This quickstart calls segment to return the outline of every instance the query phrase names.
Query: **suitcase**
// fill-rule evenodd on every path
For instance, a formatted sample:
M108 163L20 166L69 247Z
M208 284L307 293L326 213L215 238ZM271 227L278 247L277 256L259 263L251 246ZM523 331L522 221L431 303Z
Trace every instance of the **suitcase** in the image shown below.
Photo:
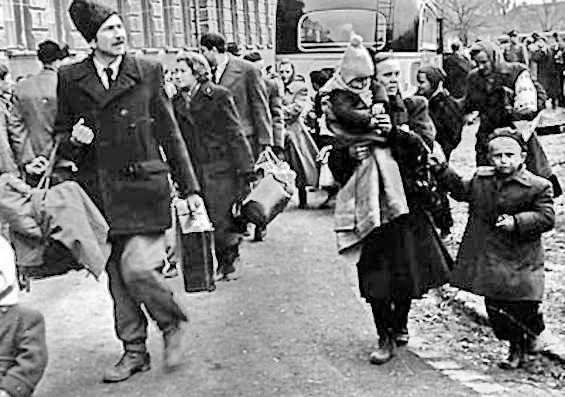
M214 277L215 267L215 261L214 238L213 231L204 231L180 235L181 259L183 276L185 291L189 293L206 291L211 292L215 290Z
M211 292L215 290L214 277L217 266L217 261L215 251L214 234L214 230L205 211L204 203L202 203L199 210L195 213L191 213L186 206L186 202L179 200L174 204L175 211L176 223L175 227L177 234L177 246L179 249L185 291L189 293L206 291Z

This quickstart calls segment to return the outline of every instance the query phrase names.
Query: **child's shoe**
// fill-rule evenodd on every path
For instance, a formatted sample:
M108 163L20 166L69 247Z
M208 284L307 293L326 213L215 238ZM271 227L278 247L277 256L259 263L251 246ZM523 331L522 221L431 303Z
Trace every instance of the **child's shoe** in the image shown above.
M525 360L525 355L522 343L511 342L509 350L509 355L507 359L499 363L499 367L503 369L512 370L518 369L524 364Z

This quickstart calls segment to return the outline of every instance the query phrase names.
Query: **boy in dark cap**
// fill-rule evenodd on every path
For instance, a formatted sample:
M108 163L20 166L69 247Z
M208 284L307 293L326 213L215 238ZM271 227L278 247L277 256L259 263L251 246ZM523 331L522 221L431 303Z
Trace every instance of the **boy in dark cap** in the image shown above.
M8 133L19 169L25 174L27 182L33 185L38 183L47 166L47 160L54 144L52 135L57 109L57 71L61 63L69 54L67 48L52 40L45 40L38 45L37 56L43 67L40 72L16 84L12 100L13 106L9 119Z
M492 166L481 166L470 181L464 181L446 165L435 167L440 180L450 190L453 199L469 202L469 218L459 251L456 264L451 277L451 284L465 290L485 297L485 304L495 335L500 339L510 341L509 357L499 365L507 369L516 369L524 363L526 353L534 351L538 343L538 337L545 328L539 306L542 301L544 288L544 262L541 235L554 227L555 220L552 186L550 182L529 172L525 167L526 145L520 133L510 128L499 128L489 136L488 155Z
M158 63L126 54L126 32L121 18L113 8L88 0L73 0L69 10L71 19L92 49L92 54L81 62L61 67L59 71L58 110L54 131L63 138L60 154L74 161L78 167L77 180L103 213L110 226L109 238L112 244L112 252L107 268L110 292L114 303L115 330L124 347L124 354L117 364L105 372L103 380L107 382L120 382L141 371L150 369L150 359L146 346L148 320L145 311L156 322L164 337L164 363L167 370L182 364L185 347L187 316L176 301L161 272L166 255L165 231L171 227L169 171L177 184L179 197L187 200L188 209L195 210L200 204L199 187L189 155L164 88L164 76L162 66ZM163 161L159 148L164 150L167 162Z

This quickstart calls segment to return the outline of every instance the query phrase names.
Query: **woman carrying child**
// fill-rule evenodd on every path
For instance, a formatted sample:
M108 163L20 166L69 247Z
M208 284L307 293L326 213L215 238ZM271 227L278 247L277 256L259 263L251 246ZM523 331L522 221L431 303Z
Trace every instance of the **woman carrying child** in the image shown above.
M427 161L425 141L432 144L435 131L427 113L427 101L421 97L403 101L398 90L399 64L394 58L382 58L377 63L376 80L371 84L375 69L373 59L361 43L361 38L354 36L334 76L322 89L326 96L325 107L327 126L336 135L336 146L329 159L331 170L342 186L337 198L335 217L339 253L360 253L357 265L361 296L370 304L379 337L379 347L369 355L372 364L387 363L395 354L396 346L408 343L407 321L412 299L421 297L423 293L446 282L449 258L420 197L426 197L420 189L426 183L421 178L421 161Z

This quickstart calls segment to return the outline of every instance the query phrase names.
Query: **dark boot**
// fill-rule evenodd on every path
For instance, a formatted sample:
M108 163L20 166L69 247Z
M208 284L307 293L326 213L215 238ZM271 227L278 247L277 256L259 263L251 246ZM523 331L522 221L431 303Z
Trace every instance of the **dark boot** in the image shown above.
M536 354L540 353L544 351L546 347L544 342L540 337L539 335L535 336L528 336L525 353L528 354Z
M377 350L370 353L370 363L378 365L383 364L389 361L396 354L396 346L392 329L392 322L393 316L392 311L391 302L386 300L371 302L371 306L375 323L379 337L379 346Z
M299 197L299 204L298 208L303 209L307 208L307 192L305 187L301 187L298 191Z
M138 372L144 372L150 370L150 355L146 352L134 352L126 351L117 364L105 372L103 376L103 381L106 383L112 383L124 381L131 377L133 375Z
M409 335L407 327L408 317L411 305L411 299L394 302L393 321L393 336L397 346L404 346L408 343L409 339Z
M522 342L510 342L509 355L507 359L499 363L499 367L503 369L512 370L518 369L524 364L525 360L524 343Z
M395 356L396 352L396 343L395 343L392 331L389 329L381 329L378 331L379 335L379 347L375 351L371 352L370 356L370 360L371 364L380 365L385 363L391 360Z
M261 226L257 225L255 228L254 237L254 241L259 242L264 241L265 238L267 234L267 227L265 226Z

